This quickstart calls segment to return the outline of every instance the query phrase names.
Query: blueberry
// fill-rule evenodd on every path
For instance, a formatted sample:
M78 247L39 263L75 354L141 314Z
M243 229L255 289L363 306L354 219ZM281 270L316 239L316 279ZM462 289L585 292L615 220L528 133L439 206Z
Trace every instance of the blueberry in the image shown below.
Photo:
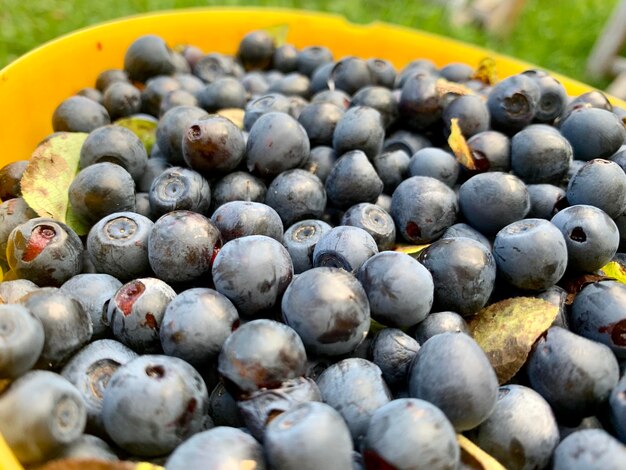
M618 150L626 137L626 130L622 122L612 113L603 109L589 108L581 108L572 112L560 125L560 130L564 137L569 140L574 152L574 158L587 161L596 158L608 158Z
M508 225L497 233L493 247L493 256L496 262L499 274L508 282L519 289L537 291L545 290L559 281L565 272L568 262L568 252L565 239L557 226L543 219L524 219Z
M239 410L237 403L231 394L227 391L222 382L219 382L210 394L209 403L209 414L213 420L216 426L245 427L245 424Z
M380 113L383 125L386 129L396 122L398 115L398 103L391 90L382 86L368 86L361 89L352 97L350 107L360 106L364 106L372 108L376 110Z
M31 369L39 358L44 346L44 328L38 317L21 305L12 304L0 305L0 378L4 379L19 377Z
M511 156L510 158L511 144L510 140L506 135L496 131L489 130L476 134L467 140L467 144L475 161L478 168L477 172L488 171L486 170L508 172L511 166Z
M112 214L100 220L89 232L86 245L89 257L97 272L108 274L123 281L127 281L147 274L150 270L148 255L148 238L153 226L153 222L144 216L129 212Z
M307 402L283 413L269 423L265 435L264 444L269 464L276 469L291 469L289 468L340 470L351 468L352 454L353 445L349 429L340 414L331 407L323 403L315 402Z
M344 91L351 95L363 88L373 84L371 73L366 61L356 57L347 57L336 62L329 76L329 83L332 84L331 87Z
M29 279L39 286L59 286L73 276L81 272L83 260L83 245L80 239L71 228L60 222L45 218L33 218L13 229L7 241L6 250L8 265L19 278Z
M610 419L616 434L620 438L622 442L626 443L626 375L623 375L621 379L613 389L609 398L609 411Z
M160 352L161 348L159 337L159 331L166 308L176 295L175 291L161 280L153 278L144 278L134 280L123 285L110 300L106 315L106 321L110 326L115 339L139 353L146 354Z
M590 205L602 209L610 218L615 218L623 214L626 209L626 175L620 166L612 161L600 159L593 159L584 164L570 180L567 189L567 200L572 205Z
M149 193L145 192L139 192L135 194L135 208L134 212L139 215L143 216L149 219L153 218L152 217L152 213L150 205L149 197Z
M254 235L232 240L224 245L214 260L212 274L216 290L230 299L237 308L240 314L246 316L259 315L277 305L290 282L293 275L293 266L288 252L280 243L273 239L262 235Z
M129 79L127 74L125 71L118 69L108 69L98 74L95 84L96 89L103 93L104 93L109 86L116 82L124 82L128 83Z
M292 117L284 113L270 112L259 117L251 128L247 143L247 152L246 156L248 169L262 176L274 176L286 170L300 166L308 157L310 149L308 137L303 127Z
M475 175L465 182L459 190L459 204L461 212L471 226L487 236L494 235L500 230L511 223L524 218L530 210L530 198L525 184L516 176L500 172L489 172Z
M488 97L487 104L491 118L491 125L496 130L511 134L520 130L531 123L535 115L541 95L541 90L538 84L534 80L523 74L517 74L500 81L490 90Z
M559 441L559 432L555 418L549 405L541 396L532 389L519 385L507 385L499 388L496 406L488 419L470 433L470 437L479 447L487 452L508 469L523 469L546 468L550 461L551 456Z
M218 369L229 387L239 395L247 395L255 391L265 388L277 388L286 380L298 377L303 374L306 360L306 353L301 339L293 329L283 324L274 321L261 319L245 323L229 336L224 343L219 356Z
M241 83L249 96L257 96L262 95L267 93L269 88L269 84L266 79L263 73L257 71L253 71L245 74L241 79Z
M183 137L186 137L187 130L194 122L204 120L209 117L208 113L200 108L191 106L180 106L167 111L160 119L157 127L156 138L158 146L169 163L173 165L182 165L185 161L183 154Z
M356 349L366 336L370 325L370 310L366 294L361 285L353 276L343 270L332 268L314 268L303 273L294 279L287 289L282 301L282 319L297 332L310 353L330 356L350 353Z
M421 244L430 242L440 237L456 220L458 208L457 197L453 190L440 181L430 177L413 176L402 182L393 193L392 200L391 214L396 223L397 230L407 242Z
M196 212L203 215L208 215L210 211L211 195L210 187L208 181L199 173L193 170L181 167L173 167L167 169L153 181L149 194L150 203L153 214L158 217L172 211L181 210L187 210Z
M311 146L322 145L332 145L333 135L337 124L344 114L344 110L332 103L325 103L313 104L315 103L306 105L298 117L299 123L303 126L309 138Z
M223 77L230 76L240 76L244 74L244 71L240 64L235 61L233 57L217 53L211 53L202 56L195 60L192 69L192 73L206 83L211 83Z
M549 183L558 184L566 176L573 153L571 145L560 133L553 128L546 125L532 125L514 135L511 144L511 165L514 173L528 184L535 183Z
M489 130L490 116L487 105L482 98L474 95L463 95L455 99L445 106L443 110L442 117L444 124L445 134L449 136L452 119L457 119L461 132L465 138L469 138L481 132Z
M396 399L381 407L372 415L363 444L363 454L366 468L432 468L452 470L458 468L461 453L454 429L442 411L427 401L412 398Z
M228 172L236 168L244 157L245 149L244 137L240 129L228 119L220 116L212 116L205 119L194 121L187 129L183 135L182 145L183 155L186 163L195 170L207 175L213 172Z
M540 95L535 112L534 121L544 123L552 123L564 110L568 101L568 97L564 86L555 78L550 75L546 72L541 70L528 70L522 73L522 74L532 79L538 85L539 89Z
M607 346L576 335L568 330L558 327L551 327L535 344L527 362L527 371L531 386L546 399L561 422L576 424L584 417L594 415L608 398L619 379L618 363L611 350Z
M125 81L117 81L108 86L104 93L102 103L110 116L112 121L139 113L141 109L141 94L140 90L131 84Z
M66 459L87 460L109 461L114 462L119 460L117 456L105 441L93 435L84 434L77 439L63 448L54 458Z
M369 233L374 239L377 245L379 251L391 250L395 246L396 238L396 229L393 219L389 213L377 205L368 203L360 203L347 210L342 217L341 221L341 225L354 226L362 229Z
M153 156L148 160L144 173L137 182L137 191L145 194L149 193L153 181L165 170L170 167L170 165L165 158L157 158ZM137 207L137 200L136 205Z
M416 130L423 130L434 124L441 118L442 112L442 107L440 97L436 87L436 77L424 71L413 73L403 74L398 77L405 82L401 85L402 89L399 102L399 112L405 127Z
M331 51L327 48L322 46L312 46L310 47L306 47L298 51L296 58L296 66L298 71L306 75L311 76L318 67L328 62L332 62L333 58Z
M570 317L570 326L573 332L586 338L609 346L620 360L626 357L626 302L626 285L616 281L602 281L585 286L575 299L572 305Z
M127 211L135 211L135 186L132 176L122 167L112 163L104 162L91 165L83 169L76 175L69 188L69 202L78 217L93 224L102 218L113 213Z
M334 164L325 182L325 187L329 202L336 207L344 209L361 202L374 202L383 190L383 183L376 171L364 152L360 150L353 150L342 155Z
M434 303L435 311L450 310L465 316L475 313L486 305L494 289L496 273L496 263L489 249L479 242L468 238L456 238L442 239L432 244L419 254L419 260L431 273L434 284Z
M289 97L300 97L306 99L310 98L311 90L309 77L296 72L288 73L270 85L268 92L275 93L279 93Z
M195 95L188 91L181 88L171 91L161 98L158 114L159 117L163 116L169 110L179 106L189 106L194 107L198 106L198 100Z
M315 246L322 236L331 230L331 226L320 220L309 219L297 222L287 229L283 237L283 244L287 249L292 260L295 274L299 274L313 267L313 263L312 259Z
M160 340L165 354L178 357L185 360L196 367L200 367L218 355L225 340L239 324L239 317L236 309L228 299L214 290L203 288L195 288L184 291L173 299L168 305L165 311L160 330Z
M487 249L491 251L492 247L491 241L481 233L475 229L468 225L464 223L456 223L448 228L444 233L440 239L464 237L472 239L484 245Z
M374 239L368 232L360 228L351 226L339 226L332 229L321 237L315 247L312 260L315 267L332 267L341 268L351 273L355 274L366 260L378 253L378 248Z
M267 68L271 65L276 46L273 39L267 31L261 30L257 30L246 34L239 44L237 55L239 59L244 66L246 70L263 69Z
M281 72L286 73L294 71L297 66L297 50L292 44L284 44L277 47L276 48L273 55L272 64L273 68Z
M348 109L337 123L333 135L333 148L340 154L353 150L361 150L371 159L381 152L385 133L381 114L373 108L366 106L356 106Z
M159 117L162 102L169 93L181 89L181 85L174 77L161 75L147 80L141 94L141 109L143 113L155 117Z
M449 81L462 83L471 80L474 73L474 69L469 65L465 63L459 62L452 62L440 68L439 73L441 77Z
M134 180L139 180L146 169L148 158L146 150L142 142L132 131L120 126L113 125L99 128L89 134L81 149L79 165L79 169L83 169L96 163L107 162L114 163L120 165L132 176Z
M462 316L455 312L450 311L432 312L421 322L415 327L415 337L419 344L422 344L432 337L438 334L448 332L469 334L469 328Z
M349 358L332 365L321 374L317 381L324 402L334 408L340 413L347 424L353 439L357 443L367 434L369 422L376 411L391 400L391 395L387 386L383 379L380 368L373 363L364 359L356 358Z
M590 429L573 433L561 442L554 452L553 459L553 470L620 470L626 458L626 447L605 431L598 429Z
M172 53L163 39L155 35L144 35L135 40L126 51L124 59L124 69L127 74L129 79L133 81L145 82L150 78L159 75L167 75L173 73L175 69L172 57Z
M392 64L388 61L383 59L378 59L368 59L367 63L374 86L375 85L385 87L391 89L394 85L396 77L396 71Z
M562 328L569 329L568 313L566 307L567 307L566 302L568 295L566 291L561 287L555 285L540 293L534 295L534 297L544 300L559 308L557 316L551 326L557 326Z
M308 159L304 162L304 166L302 168L315 175L324 183L331 171L337 159L336 152L331 147L323 146L318 146L312 148Z
M300 96L294 95L288 96L290 104L289 110L288 114L292 117L297 120L299 117L302 111L309 103L306 99Z
M148 457L166 455L182 442L192 435L203 430L208 406L208 393L202 378L194 368L181 359L158 355L145 355L132 360L118 368L111 377L104 392L102 406L102 419L108 436L121 448L135 455Z
M435 147L426 147L413 154L409 162L409 172L410 176L426 176L434 178L444 183L448 186L452 187L456 184L459 174L460 166L455 157L450 153Z
M237 238L253 235L262 235L270 237L282 243L283 235L283 224L279 215L273 208L268 205L256 202L238 201L232 201L221 205L216 209L211 218L213 223L221 233L221 237L224 243Z
M322 183L318 177L302 169L296 169L283 172L274 179L268 188L265 200L266 204L274 209L283 221L284 225L289 226L298 221L304 219L319 218L323 213L326 206L326 192Z
M7 243L10 235L13 229L33 218L37 217L37 215L22 198L15 198L6 200L0 203L0 265L4 265L7 261L6 254Z
M563 234L568 249L568 268L575 271L581 271L592 272L602 267L612 259L616 252L619 244L619 232L615 223L606 213L596 207L584 205L576 205L563 209L552 218L552 222Z
M446 332L434 336L422 344L414 360L409 377L409 393L411 397L429 401L443 411L457 431L469 430L479 425L489 417L496 405L498 386L496 375L484 352L470 336L462 333L450 333Z
M408 131L409 130L399 129L386 137L383 147L385 151L389 151L402 150L410 156L423 148L432 146L431 141L422 135Z
M417 341L405 333L401 330L394 328L385 328L376 335L370 346L370 354L371 359L381 370L385 381L390 387L395 388L406 386L409 368L419 348Z
M20 182L24 172L29 163L29 160L19 160L6 164L0 168L0 200L5 202L10 199L20 197L21 193Z
M402 328L411 327L424 320L430 311L433 301L433 279L429 271L421 264L407 254L396 252L384 252L369 258L362 266L358 274L358 278L367 294L373 319L387 325Z
M350 96L344 92L339 90L326 90L326 89L314 95L311 99L311 104L330 103L334 104L345 111L349 107L351 100ZM328 64L329 68L332 68L332 64ZM312 86L315 84L312 82Z
M148 257L151 268L157 277L169 283L177 283L195 280L209 273L214 258L221 245L220 231L211 220L200 214L188 211L177 210L167 213L156 221L152 227L148 240Z
M207 85L197 94L199 106L208 112L213 113L222 109L231 108L237 108L244 109L247 101L246 96L246 91L243 85L238 79L231 77L222 77Z
M179 83L181 87L181 89L190 93L195 96L206 86L203 81L190 73L183 72L181 73L176 73L174 76Z
M16 279L18 280L0 282L0 304L18 304L24 296L39 289L37 285L26 279Z
M0 396L0 431L9 447L21 464L26 465L40 463L52 457L66 445L74 441L80 437L85 427L86 419L85 405L77 389L60 375L47 371L31 371L14 381L10 387Z
M314 380L302 377L285 381L277 388L259 390L237 403L239 409L247 428L259 441L263 441L267 425L278 416L305 403L314 402L321 402L321 394Z
M258 178L246 172L239 171L230 173L216 183L213 189L212 194L213 206L216 208L226 203L233 201L239 201L264 202L267 189L264 183Z
M563 206L567 204L566 193L562 188L549 184L528 184L527 189L529 194L531 207L527 215L528 218L532 218L551 219Z
M92 342L74 354L61 371L62 376L78 389L81 395L87 411L87 429L96 434L104 437L105 433L101 415L103 396L111 377L118 368L137 357L136 353L119 342L107 339Z
M262 115L272 112L276 112L289 113L291 104L289 99L283 95L278 93L267 93L251 100L246 104L244 119L244 129L249 132L255 123Z
M404 150L396 149L398 150L385 151L373 158L373 162L375 169L383 183L384 192L392 193L395 189L407 176L409 167L410 157Z
M93 329L92 339L98 339L107 336L109 332L108 328L104 321L108 301L122 285L120 281L114 277L107 274L80 274L71 278L62 285L60 289L78 301L90 317Z
M191 468L227 468L235 462L248 464L256 470L266 470L263 447L250 435L242 430L224 426L220 426L194 435L178 446L168 458L165 465L168 470L187 470Z
M324 93L323 97L332 96L341 102L344 97L346 100L345 106L333 99L328 101L324 98L322 102L332 102L337 105L342 109L347 109L350 101L350 98L348 94L341 90L330 90L329 85L330 76L335 66L335 62L331 61L323 64L316 68L312 75L311 74L310 87L311 91L315 96ZM311 103L317 103L312 98Z
M53 114L52 119L52 127L55 132L90 132L102 126L108 125L111 121L108 112L101 104L82 96L73 96L68 98L58 105Z

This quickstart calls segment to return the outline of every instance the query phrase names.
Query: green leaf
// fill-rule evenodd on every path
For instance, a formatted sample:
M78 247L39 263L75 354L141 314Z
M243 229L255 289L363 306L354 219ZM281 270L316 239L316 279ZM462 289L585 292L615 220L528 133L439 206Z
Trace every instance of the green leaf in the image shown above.
M158 124L158 120L152 116L145 114L139 114L119 119L113 123L114 124L128 129L137 135L144 145L149 156L156 139L156 132Z
M463 435L457 434L457 439L461 449L461 462L464 464L464 468L475 470L507 470L498 461Z
M500 384L507 383L524 365L534 343L551 325L558 314L559 308L544 300L526 297L516 297L498 302L483 309L470 319L469 328L473 337L485 352L497 375Z
M82 133L58 132L52 135L41 143L34 151L21 179L22 196L26 202L39 216L51 218L67 224L71 228L79 235L88 234L88 227L73 216L69 207L69 200L68 189L78 171L81 148L88 134Z

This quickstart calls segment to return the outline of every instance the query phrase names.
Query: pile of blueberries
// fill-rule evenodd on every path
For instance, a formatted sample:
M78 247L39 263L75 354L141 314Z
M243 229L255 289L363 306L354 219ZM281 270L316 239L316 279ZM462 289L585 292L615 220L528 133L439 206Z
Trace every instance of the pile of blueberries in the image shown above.
M0 378L12 381L0 395L0 432L22 464L31 465L58 458L145 460L163 464L168 469L468 469L456 436L460 432L509 469L626 469L626 284L592 275L612 260L626 267L626 111L612 106L600 91L569 98L560 82L543 71L530 70L492 84L479 80L471 66L458 62L439 68L427 60L415 60L399 71L384 59L336 58L324 47L277 46L268 32L254 31L243 37L236 56L203 52L192 46L171 50L157 35L140 36L126 51L123 70L104 70L94 85L63 101L52 115L54 132L89 132L80 153L80 170L68 190L72 210L92 229L81 238L65 223L36 215L20 196L20 179L28 162L14 162L0 169L0 263L6 274L0 286ZM538 297L560 308L554 324L537 340L523 369L501 386L486 355L469 333L467 320L487 305L517 296ZM138 115L158 121L155 144L149 154L139 136L114 121ZM457 124L472 158L459 162L447 143ZM429 245L416 255L393 250L401 244ZM573 301L563 286L584 278Z

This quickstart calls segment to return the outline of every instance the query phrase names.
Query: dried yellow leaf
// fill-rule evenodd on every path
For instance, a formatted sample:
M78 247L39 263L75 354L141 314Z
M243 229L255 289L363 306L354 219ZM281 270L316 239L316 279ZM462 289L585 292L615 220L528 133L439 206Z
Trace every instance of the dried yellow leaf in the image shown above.
M44 140L34 151L21 179L22 196L26 202L39 216L51 218L67 224L80 236L88 233L89 228L75 217L69 205L69 199L68 190L78 170L81 148L88 134L82 133L59 132Z
M245 110L238 108L225 108L225 109L218 110L216 114L228 119L241 129L243 129L244 124L244 120Z
M457 439L461 449L461 460L465 467L473 470L507 470L498 461L475 444L463 435L457 434Z
M486 354L496 373L500 384L507 383L524 365L534 343L551 325L558 314L559 308L544 300L527 297L515 297L498 302L483 309L470 319L468 326L471 334Z
M413 257L417 257L423 250L427 248L431 244L417 245L406 245L402 244L395 247L394 251L405 253Z
M466 168L470 170L477 170L478 168L474 159L472 153L462 132L458 123L458 118L451 118L450 135L448 138L448 144L452 150L458 162Z
M478 80L488 85L493 85L498 82L497 77L496 63L494 59L489 57L481 59L472 77L473 79Z
M606 265L599 270L607 277L612 278L622 283L626 284L626 268L621 264L615 261L611 261Z

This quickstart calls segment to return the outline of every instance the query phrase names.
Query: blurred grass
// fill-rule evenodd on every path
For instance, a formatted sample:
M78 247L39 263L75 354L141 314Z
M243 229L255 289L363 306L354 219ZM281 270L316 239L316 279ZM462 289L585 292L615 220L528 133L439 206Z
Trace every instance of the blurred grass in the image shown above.
M341 14L353 22L366 23L377 20L391 22L440 34L483 46L536 64L602 88L607 82L592 82L585 74L586 59L605 22L618 0L527 0L524 9L513 30L505 40L491 36L474 26L454 27L449 23L447 14L443 7L435 3L422 0L207 0L111 0L100 2L88 0L39 0L32 2L21 0L0 0L0 67L42 43L78 28L115 18L150 11L199 6L233 6L237 5L296 8L326 11Z

